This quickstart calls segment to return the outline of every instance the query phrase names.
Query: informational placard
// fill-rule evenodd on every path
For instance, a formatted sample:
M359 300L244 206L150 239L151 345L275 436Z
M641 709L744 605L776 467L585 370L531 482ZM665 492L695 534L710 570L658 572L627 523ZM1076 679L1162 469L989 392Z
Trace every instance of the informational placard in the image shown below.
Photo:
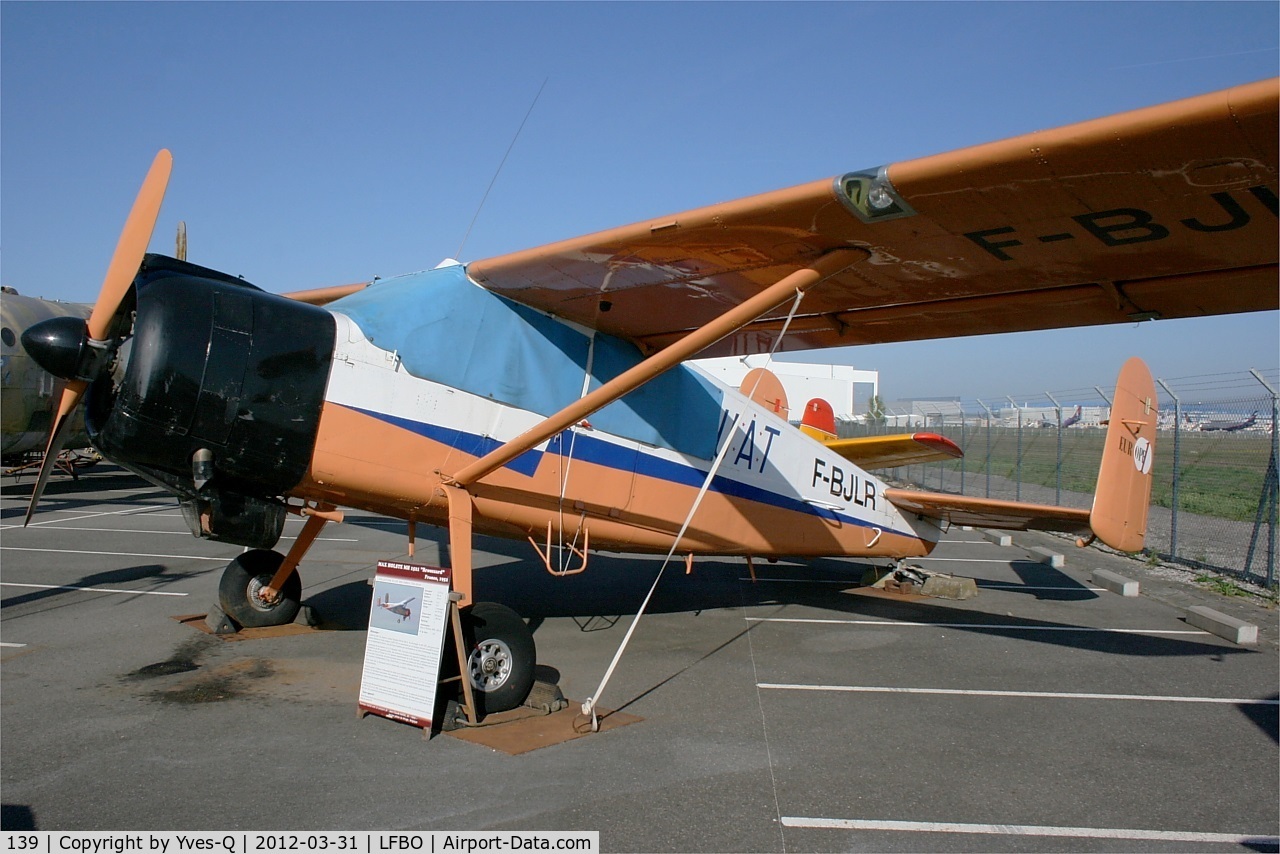
M374 578L373 593L359 699L360 710L430 729L435 705L448 615L451 572L446 568L379 560Z

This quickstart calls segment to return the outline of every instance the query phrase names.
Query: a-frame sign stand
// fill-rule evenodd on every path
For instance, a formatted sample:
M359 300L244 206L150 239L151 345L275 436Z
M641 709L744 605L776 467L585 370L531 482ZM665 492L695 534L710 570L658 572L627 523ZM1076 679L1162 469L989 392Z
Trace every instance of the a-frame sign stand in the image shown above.
M469 725L474 726L479 723L474 698L473 687L468 677L467 664L467 650L462 629L459 604L463 598L463 594L452 590L449 595L449 615L458 665L458 675L441 680L440 684L443 685L456 680L461 682L463 699L461 707L465 713ZM429 737L428 731L423 737Z
M479 718L475 694L467 670L468 650L462 626L460 604L467 600L466 592L452 589L451 569L392 561L378 561L358 706L361 715L372 713L423 728L424 739L431 737L441 687L456 680L461 680L460 705L467 718L463 725L476 726ZM458 673L442 679L446 639L452 630Z

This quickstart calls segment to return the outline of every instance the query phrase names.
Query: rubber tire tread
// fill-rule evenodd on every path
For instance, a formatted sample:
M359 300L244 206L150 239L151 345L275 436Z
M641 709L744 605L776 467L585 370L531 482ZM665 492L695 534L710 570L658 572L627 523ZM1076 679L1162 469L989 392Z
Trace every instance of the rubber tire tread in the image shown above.
M300 610L302 583L296 568L284 583L280 599L274 608L263 610L250 604L248 592L250 582L255 578L263 578L263 584L268 583L284 560L284 556L274 550L254 549L237 556L225 569L219 583L219 605L225 613L243 628L258 628L282 625L292 623Z
M490 638L496 638L506 643L512 654L512 671L506 682L497 690L486 692L472 687L478 712L481 716L517 708L528 696L533 686L537 655L535 641L527 625L518 613L506 606L491 602L480 602L462 612L462 626L468 659L479 643Z

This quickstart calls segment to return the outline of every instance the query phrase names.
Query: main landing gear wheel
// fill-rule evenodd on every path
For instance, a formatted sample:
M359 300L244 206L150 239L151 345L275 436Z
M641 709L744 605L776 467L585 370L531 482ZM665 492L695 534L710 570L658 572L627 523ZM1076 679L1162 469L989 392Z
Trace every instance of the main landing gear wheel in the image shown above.
M223 611L242 627L249 628L276 626L292 622L301 608L301 579L296 569L290 574L274 601L269 601L264 595L265 589L284 560L284 556L278 552L264 549L256 549L241 553L225 569L219 584L219 603Z
M532 635L523 619L514 610L496 603L480 602L463 612L463 632L467 650L466 675L473 687L477 710L481 714L501 712L518 707L527 697L533 685L536 660L536 646Z

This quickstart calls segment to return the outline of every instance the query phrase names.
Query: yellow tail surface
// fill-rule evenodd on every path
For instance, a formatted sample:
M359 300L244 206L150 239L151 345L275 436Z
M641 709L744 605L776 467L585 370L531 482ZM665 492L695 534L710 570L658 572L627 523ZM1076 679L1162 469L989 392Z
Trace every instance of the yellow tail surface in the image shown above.
M1149 510L1158 413L1155 386L1149 370L1141 359L1131 358L1123 365L1117 382L1090 521L1092 532L1104 543L1120 551L1135 552L1143 549Z

